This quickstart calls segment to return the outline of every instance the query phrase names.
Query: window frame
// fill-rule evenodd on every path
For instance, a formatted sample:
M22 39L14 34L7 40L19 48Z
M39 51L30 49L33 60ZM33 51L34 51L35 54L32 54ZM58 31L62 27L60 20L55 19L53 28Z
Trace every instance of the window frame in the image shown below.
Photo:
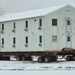
M42 43L42 35L40 35L39 38L39 43Z
M13 28L16 29L16 23L14 21L13 26Z
M57 35L52 35L52 42L57 42Z
M28 44L28 36L26 36L25 39L25 43Z
M0 25L3 27L1 27L3 31L4 29L4 24Z
M69 37L68 35L67 40L69 43L71 39L70 40L70 36Z
M4 38L2 38L2 45L4 45Z
M16 44L16 39L17 38L13 37L13 44Z
M70 20L67 20L67 25L71 25L71 24Z
M39 26L42 26L42 19L39 19Z
M25 21L25 28L28 28L28 21Z
M52 19L52 26L57 26L57 19Z

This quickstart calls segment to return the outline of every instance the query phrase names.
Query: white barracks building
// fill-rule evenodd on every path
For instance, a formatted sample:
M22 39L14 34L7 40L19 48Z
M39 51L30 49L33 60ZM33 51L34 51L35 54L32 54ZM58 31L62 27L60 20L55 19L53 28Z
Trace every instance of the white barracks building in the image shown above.
M7 52L26 51L47 51L60 50L65 47L70 48L75 48L75 8L73 6L69 5L64 5L62 6L58 6L47 8L41 9L25 12L18 13L5 15L0 16L0 51L2 52L6 51Z

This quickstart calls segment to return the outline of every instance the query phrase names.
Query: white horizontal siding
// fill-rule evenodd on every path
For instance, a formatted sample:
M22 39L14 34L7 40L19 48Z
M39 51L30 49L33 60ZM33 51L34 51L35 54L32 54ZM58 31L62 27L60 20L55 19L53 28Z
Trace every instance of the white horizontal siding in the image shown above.
M69 7L66 7L61 9L60 10L47 15L45 18L45 24L46 22L45 27L45 50L51 50L49 51L53 50L51 51L56 50L60 50L65 47L67 46L67 35L70 35L71 36L71 40L72 44L71 43L73 49L74 48L75 48L74 44L75 40L74 41L75 36L71 34L74 34L75 32L74 27L75 29L75 21L74 23L75 19L75 16L74 18L75 14L75 12L74 14L75 10L73 8ZM67 26L66 23L66 18L67 18L70 17L71 21L71 32L67 32L66 27ZM52 26L52 19L57 19L57 23L58 21L57 26ZM57 35L57 42L52 42L52 35ZM72 12L67 12L65 11L69 8L71 11Z
M44 25L42 22L43 26L42 24L42 30L40 30L38 29L39 25L39 19L42 18L43 21L43 18L42 17L38 17L40 18L28 19L16 21L6 22L4 24L4 34L1 34L1 38L4 38L4 48L1 48L1 51L43 51L44 49ZM39 36L42 35L42 46L40 46L42 47L38 46L39 42ZM23 29L25 29L25 21L28 21L28 31L27 32ZM16 43L15 46L17 47L14 48L12 47L13 43L13 37L17 38L16 39ZM12 32L13 28L13 23L15 22L16 26L16 32L14 33ZM25 37L28 36L28 47L25 46Z

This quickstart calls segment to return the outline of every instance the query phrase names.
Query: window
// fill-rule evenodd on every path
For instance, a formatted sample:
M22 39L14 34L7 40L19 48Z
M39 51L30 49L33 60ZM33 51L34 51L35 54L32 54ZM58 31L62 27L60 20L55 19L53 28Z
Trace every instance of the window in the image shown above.
M40 34L39 39L39 43L42 43L42 36Z
M28 28L28 21L26 21L26 23L25 27Z
M71 9L66 9L66 12L71 12Z
M67 25L70 25L70 20L67 20Z
M26 36L26 43L28 43L28 36Z
M42 19L39 19L39 26L42 26Z
M2 45L4 45L4 38L2 38Z
M15 29L16 28L16 24L14 22L13 24L13 28Z
M52 19L52 26L57 26L57 19Z
M67 41L69 42L70 41L70 37L67 37Z
M16 39L17 38L13 37L13 44L16 44Z
M16 30L16 23L13 23L13 28L12 32L15 33L16 32L15 28Z
M57 37L58 36L54 35L52 37L52 42L57 42Z
M71 21L69 17L66 21L66 25L67 23L66 27L66 31L70 32L71 30Z
M4 24L2 24L2 30L4 30Z

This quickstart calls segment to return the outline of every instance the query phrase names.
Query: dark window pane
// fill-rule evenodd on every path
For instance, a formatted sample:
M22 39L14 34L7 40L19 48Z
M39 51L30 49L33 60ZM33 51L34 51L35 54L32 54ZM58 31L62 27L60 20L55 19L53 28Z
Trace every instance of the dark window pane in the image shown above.
M39 26L42 26L42 19L39 19Z
M70 25L70 20L67 20L67 25Z
M16 27L14 22L13 25L14 30Z
M28 43L28 37L26 37L26 43Z
M42 43L42 36L39 36L39 43Z
M16 38L14 36L13 40L13 44L16 44Z
M52 24L53 26L57 26L57 19L52 19Z
M67 41L69 42L70 41L70 37L67 37Z
M4 38L2 38L2 44L4 44Z
M26 21L26 28L28 28L28 21Z
M4 24L2 24L2 30L4 30Z

